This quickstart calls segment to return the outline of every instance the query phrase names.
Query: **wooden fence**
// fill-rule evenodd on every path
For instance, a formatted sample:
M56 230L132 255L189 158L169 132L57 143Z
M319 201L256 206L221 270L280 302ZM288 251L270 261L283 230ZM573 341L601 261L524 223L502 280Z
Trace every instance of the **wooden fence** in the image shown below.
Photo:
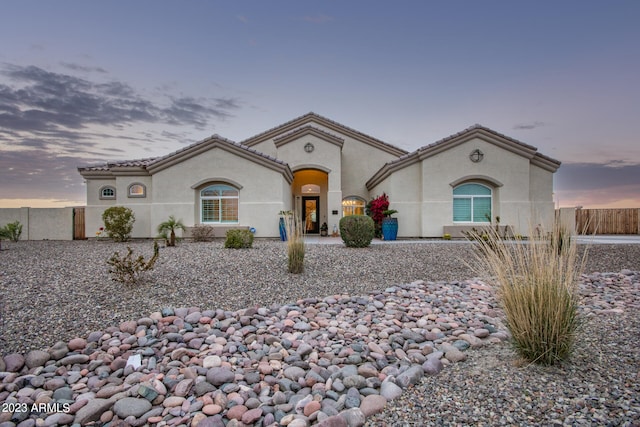
M625 209L576 209L576 232L583 234L596 234L600 235L613 234L640 234L640 209L631 208Z
M86 239L85 232L85 208L73 208L73 221L74 225L73 238L75 240L82 240Z

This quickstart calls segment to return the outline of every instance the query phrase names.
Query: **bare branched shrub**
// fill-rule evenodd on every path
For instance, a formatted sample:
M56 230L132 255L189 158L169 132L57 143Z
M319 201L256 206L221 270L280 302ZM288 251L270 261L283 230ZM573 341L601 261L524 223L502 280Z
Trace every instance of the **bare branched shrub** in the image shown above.
M215 231L213 227L199 224L196 224L191 230L191 235L194 242L211 242L214 238L214 231Z
M148 272L152 270L159 255L159 247L156 241L154 241L154 251L153 255L149 260L145 260L143 254L134 259L133 254L133 250L127 246L127 254L121 257L117 250L106 263L110 266L109 272L112 276L112 280L129 285L141 283L146 272Z

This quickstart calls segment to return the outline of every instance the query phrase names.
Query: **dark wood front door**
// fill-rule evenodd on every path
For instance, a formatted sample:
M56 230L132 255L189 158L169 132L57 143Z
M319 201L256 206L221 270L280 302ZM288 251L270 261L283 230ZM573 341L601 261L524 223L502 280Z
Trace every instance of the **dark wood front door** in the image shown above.
M320 218L319 205L319 196L302 196L302 217L304 228L305 233L312 234L319 234L319 222Z

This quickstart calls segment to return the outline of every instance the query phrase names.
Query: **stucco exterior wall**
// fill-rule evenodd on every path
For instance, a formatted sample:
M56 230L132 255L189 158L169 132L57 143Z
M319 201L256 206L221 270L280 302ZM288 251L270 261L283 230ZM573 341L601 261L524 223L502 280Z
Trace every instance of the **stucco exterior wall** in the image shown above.
M501 225L513 226L516 234L527 234L529 227L541 224L550 228L554 221L553 190L553 171L560 165L558 161L536 154L535 148L478 125L422 148L393 163L404 151L325 118L311 113L245 140L250 150L222 138L202 141L154 162L123 163L90 170L82 174L87 178L87 235L92 236L101 224L101 214L106 207L117 205L131 207L136 215L133 237L155 237L157 225L172 215L189 227L200 223L200 190L211 183L226 183L239 189L239 212L238 227L255 227L257 237L278 237L278 213L282 210L300 209L303 195L300 186L307 184L319 184L319 223L326 222L331 230L342 216L343 197L354 196L368 201L385 191L389 196L391 209L398 209L399 237L441 237L445 228L470 224L453 222L453 188L467 182L480 182L492 189L492 220L499 216ZM147 198L128 198L128 187L133 183L141 183L147 187ZM100 188L107 184L116 188L117 200L99 200ZM480 162L473 163L468 156L477 148L485 154ZM277 158L286 165L263 157L255 152ZM315 145L312 153L304 150L307 143ZM117 176L108 179L111 170Z
M100 191L103 187L110 186L116 189L116 198L118 199L126 194L120 194L117 190L117 184L115 177L111 179L86 179L87 195L87 206L94 206L98 205L105 206L110 206L115 204L115 201L111 199L100 199Z
M234 186L240 186L239 191L238 226L256 227L256 237L278 236L278 212L289 208L290 191L287 195L282 193L286 181L280 172L261 166L250 160L239 156L220 148L215 148L153 174L153 208L150 223L153 228L172 215L179 219L188 227L200 223L199 192L207 183L224 182Z
M422 230L422 219L421 192L422 188L421 169L421 163L416 163L400 170L391 175L379 185L372 189L370 199L380 196L382 193L386 193L390 201L389 209L394 209L399 212L392 216L398 218L398 237L420 237L423 235Z
M73 240L73 207L61 208L6 208L0 209L0 226L4 226L8 223L18 221L23 225L21 240Z
M538 166L532 164L530 168L530 195L532 215L531 222L533 225L540 224L545 230L551 230L554 224L555 218L555 207L553 199L553 173Z
M28 234L29 214L30 208L26 207L21 208L0 208L0 227L3 227L9 223L14 223L12 222L19 221L23 225L23 229L22 233L21 240L29 240Z
M444 225L453 225L453 184L465 179L469 182L480 182L490 187L493 192L492 220L497 216L501 216L501 224L514 226L519 230L523 222L527 224L530 215L529 196L529 159L477 138L466 142L422 160L423 190L423 232L426 237L442 236ZM469 154L476 149L480 149L484 154L483 161L476 163L470 161Z

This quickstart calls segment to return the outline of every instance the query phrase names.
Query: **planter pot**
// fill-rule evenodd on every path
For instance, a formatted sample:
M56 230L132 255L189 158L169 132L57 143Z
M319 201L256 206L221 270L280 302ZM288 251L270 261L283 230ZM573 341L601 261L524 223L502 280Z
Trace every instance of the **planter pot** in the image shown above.
M397 236L398 228L398 223L397 218L384 218L382 224L382 232L384 240L396 240Z
M286 241L287 239L286 228L285 224L285 220L282 216L279 220L279 232L281 241Z

